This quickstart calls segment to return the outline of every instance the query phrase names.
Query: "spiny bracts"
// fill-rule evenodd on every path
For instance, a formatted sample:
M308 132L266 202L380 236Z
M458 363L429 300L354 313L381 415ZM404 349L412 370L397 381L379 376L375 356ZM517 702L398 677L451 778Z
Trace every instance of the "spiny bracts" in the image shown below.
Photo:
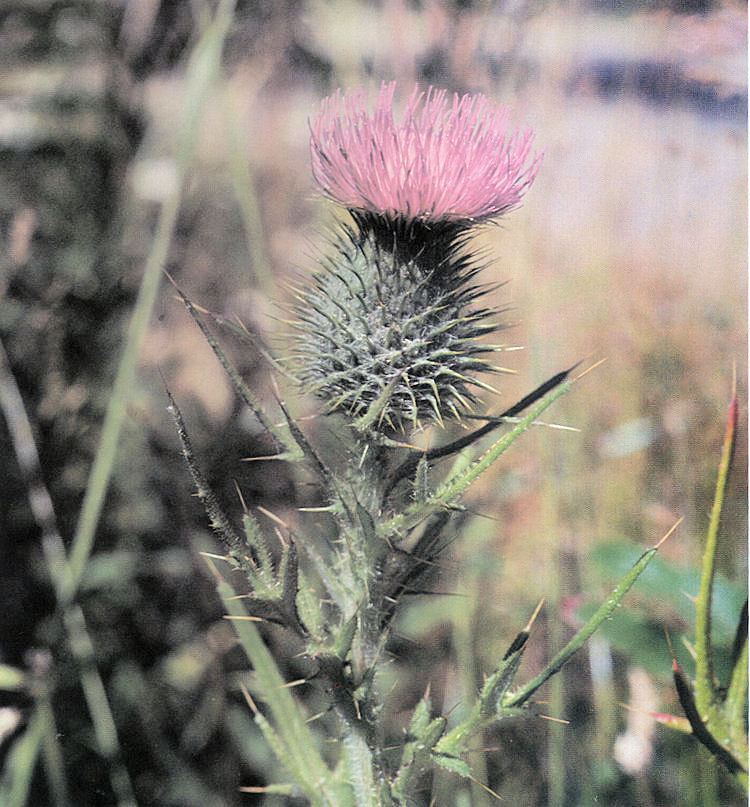
M428 223L412 219L396 219L357 211L353 225L341 225L333 235L331 253L320 261L321 267L307 287L296 290L296 333L294 354L296 371L304 389L326 402L326 412L342 412L368 429L383 432L408 429L424 422L441 422L447 418L459 419L477 404L476 387L489 387L476 376L493 369L483 357L494 348L477 340L499 328L491 319L498 311L473 305L488 289L473 282L480 267L462 252L467 229L459 222Z

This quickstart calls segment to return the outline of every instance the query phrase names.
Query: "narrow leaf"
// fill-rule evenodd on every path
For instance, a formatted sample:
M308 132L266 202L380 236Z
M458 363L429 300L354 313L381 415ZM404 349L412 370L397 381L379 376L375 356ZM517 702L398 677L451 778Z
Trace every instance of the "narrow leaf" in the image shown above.
M658 545L646 551L641 556L605 601L589 620L575 635L571 640L554 658L542 672L517 691L504 700L503 706L512 707L523 705L551 676L557 673L573 654L579 650L597 629L615 610L640 575L646 568L658 550Z
M497 460L532 424L545 410L570 389L572 382L568 381L560 385L539 403L512 429L497 441L477 460L464 470L445 481L425 503L415 503L399 514L382 524L380 528L381 534L386 536L412 528L430 514L447 506L455 504L475 480Z
M287 749L294 766L301 774L298 782L307 797L317 803L321 803L321 790L325 785L330 773L319 752L314 738L305 720L300 707L287 688L275 662L254 623L242 620L233 620L232 624L253 667L257 684L265 702L269 707L273 720L273 728L278 734ZM217 590L229 615L235 617L247 616L243 602L235 598L235 593L231 586L212 568L217 581Z
M695 647L696 651L695 688L696 703L700 714L704 715L713 732L725 733L725 725L718 708L719 696L714 686L714 676L711 643L711 612L713 581L716 569L716 552L721 514L734 445L738 405L736 391L730 403L709 526L703 554L700 589L695 603L696 609Z

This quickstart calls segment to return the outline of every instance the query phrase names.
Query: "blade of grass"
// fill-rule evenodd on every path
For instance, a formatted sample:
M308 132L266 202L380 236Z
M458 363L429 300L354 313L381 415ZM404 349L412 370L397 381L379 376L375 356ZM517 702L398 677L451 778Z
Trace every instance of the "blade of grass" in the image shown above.
M227 162L234 191L241 212L254 280L263 293L270 297L272 289L272 276L266 248L266 242L255 180L240 133L241 129L235 97L236 92L227 81L224 104L228 138ZM270 74L270 67L264 65L260 75L253 75L253 85L250 90L254 96ZM247 93L247 88L243 85L242 92Z
M110 782L120 807L135 805L132 785L121 758L119 741L103 683L96 666L92 641L88 633L83 613L79 606L71 602L67 604L62 602L61 592L68 577L68 566L63 539L59 531L53 502L44 482L40 461L30 422L4 347L0 342L0 406L6 422L21 473L26 484L30 510L40 529L43 554L58 600L70 650L77 664L84 694L101 755L108 761ZM56 779L50 782L54 793L61 792L58 771L50 766L50 757L46 754L48 774ZM52 718L52 708L44 694L39 696L38 708L49 712L48 724ZM45 740L45 754L49 751L48 730L41 734L32 736L29 742Z
M23 807L27 804L31 781L43 740L44 732L44 720L38 709L35 709L25 731L14 743L9 752L6 759L0 784L0 803L6 807Z
M182 117L176 158L177 188L164 202L160 211L154 241L147 259L143 277L105 417L100 443L90 474L69 558L70 562L69 574L63 592L63 601L69 601L74 597L93 546L97 526L114 465L119 437L125 417L128 400L135 382L137 362L141 346L147 331L180 206L182 191L194 154L201 113L205 100L219 70L223 43L233 18L235 0L221 0L213 20L200 38L189 60L186 76L186 102Z

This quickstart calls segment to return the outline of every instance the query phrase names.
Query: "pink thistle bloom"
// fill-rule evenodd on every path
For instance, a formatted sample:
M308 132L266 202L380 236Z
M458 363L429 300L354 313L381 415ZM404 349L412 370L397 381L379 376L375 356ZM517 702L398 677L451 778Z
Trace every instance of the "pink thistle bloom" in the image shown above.
M483 94L458 96L432 87L423 93L416 86L409 98L402 123L396 123L392 109L396 84L382 84L372 116L367 109L367 91L360 89L344 94L339 91L322 102L319 112L310 120L313 176L325 195L350 209L426 221L485 220L502 214L517 206L539 171L542 155L531 155L533 131L508 132L508 108L494 106Z

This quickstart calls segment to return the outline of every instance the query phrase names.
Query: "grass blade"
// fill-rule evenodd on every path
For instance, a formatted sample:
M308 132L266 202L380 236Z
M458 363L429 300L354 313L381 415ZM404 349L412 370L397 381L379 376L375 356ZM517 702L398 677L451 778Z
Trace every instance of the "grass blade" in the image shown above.
M71 600L76 592L92 549L96 530L114 465L120 434L125 418L128 401L135 382L138 357L149 323L180 206L182 191L194 152L197 134L200 129L200 114L207 95L219 68L223 43L233 18L235 0L222 0L213 19L193 51L187 72L187 96L180 129L180 139L177 151L177 189L165 201L160 211L154 241L146 262L144 273L106 412L100 443L90 474L69 558L69 575L63 594L63 602Z

